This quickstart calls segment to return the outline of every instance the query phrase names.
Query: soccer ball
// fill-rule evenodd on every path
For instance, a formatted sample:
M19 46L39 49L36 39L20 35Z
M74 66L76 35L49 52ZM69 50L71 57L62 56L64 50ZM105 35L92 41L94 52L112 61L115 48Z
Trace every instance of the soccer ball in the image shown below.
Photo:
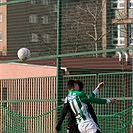
M29 49L27 48L20 48L17 53L18 58L23 61L27 60L30 56L31 54Z

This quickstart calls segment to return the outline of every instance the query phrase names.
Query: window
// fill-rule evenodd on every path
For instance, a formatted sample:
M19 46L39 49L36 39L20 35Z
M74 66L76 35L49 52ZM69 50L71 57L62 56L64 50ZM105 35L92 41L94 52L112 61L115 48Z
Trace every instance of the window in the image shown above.
M113 25L112 32L112 39L113 43L112 41L113 45L118 45L116 46L120 45L118 46L123 45L124 45L124 25L115 25L114 27Z
M31 42L38 42L39 40L38 39L38 35L36 33L32 33L31 36Z
M133 0L130 0L129 9L129 18L133 18Z
M0 12L0 22L2 22L2 14Z
M44 24L48 24L49 22L49 16L44 15L42 18L42 23Z
M0 32L0 41L2 41L2 32Z
M113 9L114 13L112 14L113 16L112 17L116 19L124 18L124 0L112 0L111 3L111 8Z
M49 39L49 34L44 34L43 37L43 39L45 43L49 43L50 42Z
M49 5L50 1L48 0L42 0L42 4L45 5Z
M129 9L129 18L133 18L133 9Z
M113 9L120 9L124 8L124 0L112 0L111 3L112 10Z
M31 4L34 5L39 4L39 0L31 0Z
M53 7L54 12L58 12L58 8L57 4L54 4Z
M37 23L38 21L38 15L30 15L29 18L29 22L32 23Z
M120 19L124 18L124 10L122 9L118 9L120 10L115 10L115 17L114 15L115 19Z
M129 4L129 8L133 8L133 0L130 0Z

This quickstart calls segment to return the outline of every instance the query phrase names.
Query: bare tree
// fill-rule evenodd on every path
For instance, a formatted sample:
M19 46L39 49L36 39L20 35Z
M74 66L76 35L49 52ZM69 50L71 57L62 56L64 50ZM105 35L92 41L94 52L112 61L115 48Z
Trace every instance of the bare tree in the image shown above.
M99 29L103 26L102 23L103 19L102 21L102 12L103 14L104 10L106 10L105 8L106 0L102 1L102 2L98 0L94 1L96 2L92 1L94 2L92 6L91 4L93 3L86 3L86 6L85 7L79 6L77 6L77 9L80 11L82 11L88 16L87 21L82 22L76 21L77 23L81 23L83 25L87 25L88 27L92 27L90 32L90 30L87 30L86 33L92 40L93 45L94 43L94 50L97 51L98 51L99 42L102 43L100 42L102 39L107 33L103 34L102 31L102 29ZM110 32L110 31L111 30L107 31ZM97 58L97 53L96 56ZM105 29L106 31L106 28Z
M65 23L62 24L63 32L64 30L63 40L69 41L69 48L72 48L74 52L94 51L98 51L100 49L106 49L106 42L104 42L104 47L101 40L106 36L109 31L110 33L110 28L108 28L108 32L106 28L106 23L103 24L102 22L103 20L102 15L106 10L105 6L106 4L106 0L103 1L99 0L91 0L93 1L85 2L85 1L72 5L72 9L67 9L71 12L69 12L70 17L69 22ZM104 27L104 30L102 30L102 27ZM102 31L106 31L107 32L104 32ZM65 15L65 13L62 14ZM105 18L107 17L105 16L104 16ZM97 53L96 56L97 58ZM106 41L106 38L105 39Z

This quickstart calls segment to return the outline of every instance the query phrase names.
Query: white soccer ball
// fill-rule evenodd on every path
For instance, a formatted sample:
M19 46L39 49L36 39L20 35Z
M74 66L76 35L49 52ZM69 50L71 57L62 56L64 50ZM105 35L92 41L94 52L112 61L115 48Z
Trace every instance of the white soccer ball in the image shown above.
M20 48L17 53L18 58L23 61L27 60L30 56L31 54L29 49L27 48Z

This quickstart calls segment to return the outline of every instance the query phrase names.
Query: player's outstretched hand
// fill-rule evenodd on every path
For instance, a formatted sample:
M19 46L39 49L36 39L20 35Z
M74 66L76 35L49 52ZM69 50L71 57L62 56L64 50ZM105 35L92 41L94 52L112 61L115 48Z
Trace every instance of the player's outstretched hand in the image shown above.
M116 104L116 99L112 99L110 100L112 104Z
M100 82L97 87L99 89L103 87L104 83L105 82Z

